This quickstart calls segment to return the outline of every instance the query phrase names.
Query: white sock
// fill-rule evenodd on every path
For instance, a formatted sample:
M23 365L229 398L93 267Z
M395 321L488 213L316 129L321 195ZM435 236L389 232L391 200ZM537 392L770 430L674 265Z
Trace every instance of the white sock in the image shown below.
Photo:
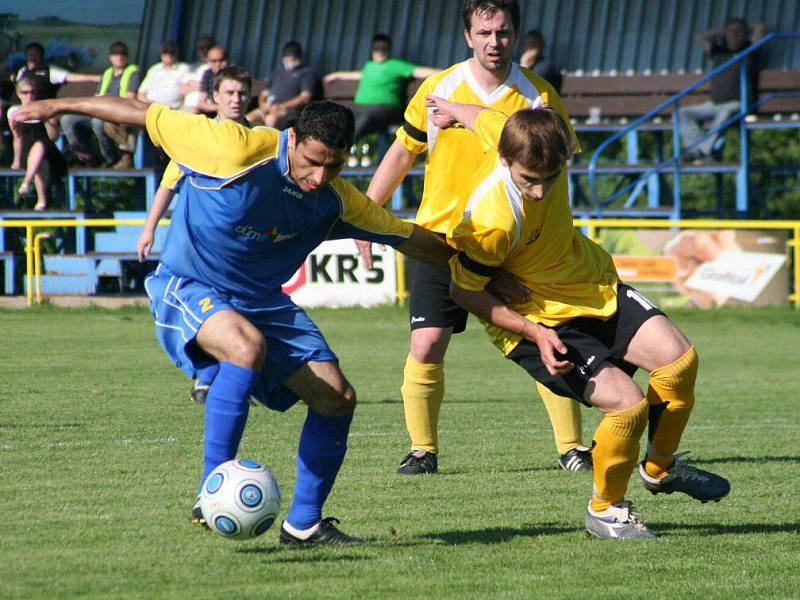
M283 526L284 529L295 537L302 540L308 539L319 527L319 523L318 523L307 529L301 530L294 527L287 521L284 521Z

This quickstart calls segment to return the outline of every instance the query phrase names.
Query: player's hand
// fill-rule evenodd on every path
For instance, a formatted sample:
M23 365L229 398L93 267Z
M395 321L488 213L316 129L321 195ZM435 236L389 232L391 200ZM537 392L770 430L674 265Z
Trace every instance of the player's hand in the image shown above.
M149 257L154 243L154 237L153 232L145 230L140 236L137 243L137 253L139 262L142 263Z
M429 114L429 118L433 124L442 129L449 128L457 123L457 119L453 116L450 108L453 104L443 98L431 95L425 97L426 105L434 110Z
M55 100L33 101L35 102L20 106L15 111L11 117L12 121L16 123L35 121L42 121L57 115L56 104Z
M536 343L540 351L542 360L548 372L552 375L556 375L563 376L574 368L574 364L570 361L566 360L567 348L553 329L536 324L530 338L527 338Z
M537 60L539 53L539 48L533 48L524 51L520 57L519 64L527 68L532 68Z
M372 269L373 265L373 260L372 243L367 241L359 240L354 240L357 249L363 260L366 269ZM385 250L387 248L383 243L378 245L381 250Z
M525 302L530 296L530 290L520 282L518 278L505 270L497 269L494 274L486 289L493 295L505 304L519 304Z

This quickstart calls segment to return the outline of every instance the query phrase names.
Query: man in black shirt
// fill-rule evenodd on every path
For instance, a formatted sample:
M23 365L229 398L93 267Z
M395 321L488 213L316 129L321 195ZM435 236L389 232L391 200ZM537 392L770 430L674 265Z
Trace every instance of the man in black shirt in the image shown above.
M690 148L685 156L686 160L708 160L719 135L712 135L696 146L690 147L705 134L700 127L701 123L710 121L709 129L716 129L737 112L741 110L741 95L740 70L746 63L748 80L747 91L748 97L744 99L746 107L755 102L757 94L756 87L758 76L758 62L757 53L752 53L746 60L727 69L711 80L711 99L707 101L681 109L679 113L681 141L684 148ZM714 68L718 67L759 39L766 33L763 23L755 24L751 35L747 22L739 18L732 18L727 21L723 30L712 30L695 33L695 40L712 60Z
M265 86L258 99L258 108L250 112L246 118L255 125L263 124L280 130L292 126L302 108L316 98L319 86L319 80L312 67L303 63L302 48L297 41L289 41L283 47L281 63L265 80Z

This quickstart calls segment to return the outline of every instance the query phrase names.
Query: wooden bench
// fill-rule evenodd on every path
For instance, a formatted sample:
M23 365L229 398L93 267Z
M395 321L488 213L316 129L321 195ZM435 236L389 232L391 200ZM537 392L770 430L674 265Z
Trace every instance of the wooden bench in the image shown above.
M354 105L354 98L360 81L348 80L338 80L331 83L323 83L323 94L326 99L351 107ZM410 79L407 85L405 95L406 101L412 98L421 84L423 80L419 79Z
M570 116L580 122L589 118L597 108L602 118L629 119L641 116L700 79L704 74L666 74L661 75L578 76L565 75L561 91L561 97ZM755 116L770 119L777 114L800 113L800 71L766 70L759 74L759 99L774 95L793 93L795 97L777 96L769 99L755 111ZM706 82L682 100L682 105L687 106L705 101L710 98L710 83ZM670 117L673 109L669 108L660 113L665 117Z

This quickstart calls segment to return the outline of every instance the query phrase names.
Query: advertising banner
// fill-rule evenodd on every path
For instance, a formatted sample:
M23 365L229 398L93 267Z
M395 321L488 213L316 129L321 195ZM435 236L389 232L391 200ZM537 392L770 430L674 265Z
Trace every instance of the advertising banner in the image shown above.
M310 254L303 265L283 288L298 305L305 307L322 307L371 306L395 302L397 288L396 257L394 249L389 247L382 251L378 245L373 245L373 268L369 270L365 268L352 239L328 241L323 243Z
M603 230L600 236L602 245L612 254L621 279L648 293L664 307L690 305L705 308L733 304L762 305L786 304L789 291L789 275L786 257L787 231L717 230Z

